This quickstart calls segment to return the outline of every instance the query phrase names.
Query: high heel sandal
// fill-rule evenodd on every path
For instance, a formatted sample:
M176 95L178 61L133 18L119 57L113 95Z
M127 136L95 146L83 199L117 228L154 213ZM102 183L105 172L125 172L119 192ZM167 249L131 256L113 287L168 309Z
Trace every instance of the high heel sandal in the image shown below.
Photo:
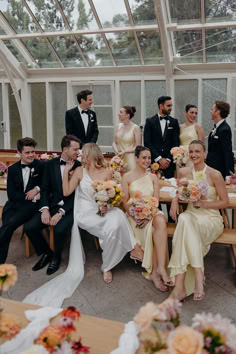
M204 289L204 288L206 285L206 279L204 275L203 280L203 288L202 292L194 292L193 299L195 301L201 301L203 298L205 294Z
M144 260L137 257L130 255L130 259L134 260L135 264L137 264L137 260L138 261L142 263L143 261Z
M156 278L154 275L154 277L150 275L149 279L152 281L153 281L155 287L162 292L166 292L168 291L168 287L164 285L163 281L162 281L161 277L156 276ZM162 283L164 287L161 287L161 285Z
M110 284L111 283L113 279L112 278L112 274L111 270L109 271L103 272L103 279L106 284Z

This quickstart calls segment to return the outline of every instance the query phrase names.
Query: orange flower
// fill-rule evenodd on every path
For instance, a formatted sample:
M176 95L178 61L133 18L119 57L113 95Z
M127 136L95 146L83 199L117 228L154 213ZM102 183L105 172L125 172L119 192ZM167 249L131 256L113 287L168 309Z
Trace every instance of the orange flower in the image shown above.
M154 315L157 309L157 305L152 302L148 302L147 304L141 307L138 313L134 318L134 320L141 331L143 331L149 328L150 328L151 325L154 318Z
M10 264L4 264L0 265L0 290L6 291L13 285L14 285L17 279L17 270L15 266Z
M77 319L79 319L80 315L80 312L75 310L77 309L76 308L72 306L68 307L65 311L64 309L61 313L61 315L65 317L69 317L74 320Z
M14 315L6 314L2 313L0 316L0 338L1 336L6 339L10 339L14 337L21 329L21 325L18 319Z
M159 168L159 164L157 163L153 163L151 167L154 171L157 171Z
M104 181L103 185L104 187L104 189L111 189L113 187L113 183L112 185L111 181Z
M153 207L157 207L158 205L158 200L154 197L153 196L150 200Z
M135 191L134 196L135 199L138 199L142 197L142 193L139 191Z
M35 342L35 344L38 344L43 346L51 351L54 347L60 345L61 341L64 339L65 335L65 329L61 326L54 325L56 326L50 325L52 326L49 326L42 331L39 337Z
M204 345L203 335L197 331L190 327L186 326L180 326L169 334L167 341L169 351L173 354L201 354L203 349Z

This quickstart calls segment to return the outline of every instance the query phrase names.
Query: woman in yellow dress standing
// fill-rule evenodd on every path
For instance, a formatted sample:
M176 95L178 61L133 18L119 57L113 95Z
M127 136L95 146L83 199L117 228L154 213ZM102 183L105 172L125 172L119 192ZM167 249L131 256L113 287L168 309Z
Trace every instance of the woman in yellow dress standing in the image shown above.
M210 245L223 231L223 220L220 214L219 209L228 207L228 196L223 178L220 172L210 167L205 164L205 146L201 140L195 140L190 143L189 148L189 157L194 166L190 167L185 167L179 170L180 178L184 177L190 180L198 181L203 180L208 184L207 195L196 202L189 202L186 210L179 215L177 224L173 239L173 248L171 258L168 266L171 278L175 278L175 288L170 296L181 300L194 292L193 299L198 301L202 299L204 295L204 263L203 259L210 249ZM175 197L172 201L170 212L171 216L175 221L179 213L178 202L178 197Z
M201 140L204 144L205 140L205 136L203 128L198 124L196 122L198 111L196 106L191 104L187 104L185 108L186 121L182 124L180 126L180 147L184 148L188 153L188 148L191 141L196 140ZM192 166L192 164L190 160L189 160L186 165L187 166Z
M142 141L140 129L138 125L134 124L131 120L134 116L136 109L134 106L130 107L131 106L124 106L120 109L119 116L120 124L116 127L114 135L113 149L116 155L117 155L124 159L126 163L126 170L127 172L135 168L136 164L134 153L136 146L141 144L141 139Z
M145 220L142 224L142 228L138 228L135 220L130 214L128 202L130 198L134 197L136 192L141 192L145 196L154 197L159 201L159 181L156 175L147 172L147 168L150 166L151 160L151 154L148 148L141 146L137 146L135 150L136 168L124 175L122 181L122 186L124 194L123 200L123 204L128 215L128 219L132 228L136 241L143 251L143 258L138 258L131 252L131 259L142 261L142 266L146 269L147 273L144 274L145 278L152 280L156 288L162 291L166 291L168 290L167 286L173 286L173 283L167 273L166 269L167 247L167 230L165 217L158 208L155 216L150 220Z

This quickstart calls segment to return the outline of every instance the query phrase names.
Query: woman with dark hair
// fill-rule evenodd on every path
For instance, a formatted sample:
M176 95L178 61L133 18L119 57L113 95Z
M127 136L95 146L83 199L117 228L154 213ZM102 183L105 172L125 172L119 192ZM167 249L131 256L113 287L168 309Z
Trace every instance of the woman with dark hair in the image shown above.
M126 171L129 171L134 168L136 164L134 154L135 149L137 145L141 144L141 135L140 128L130 120L134 117L136 110L135 106L129 107L131 106L124 106L120 109L119 116L120 124L115 128L113 147L115 154L119 156L125 160L126 164Z
M185 108L185 113L186 119L184 123L180 125L180 146L186 150L188 153L188 147L191 141L196 140L201 140L204 144L205 138L205 136L203 128L198 124L196 122L198 111L196 106L192 104L187 104ZM192 166L192 164L189 159L187 165Z
M144 276L148 279L152 280L156 288L162 291L166 291L168 290L167 286L174 286L166 271L167 241L167 234L166 221L164 215L158 208L152 220L145 219L137 226L135 219L130 214L128 202L130 198L135 197L136 192L141 192L143 196L154 197L159 201L159 179L153 174L146 171L151 162L151 154L148 148L141 146L137 146L135 150L136 168L125 174L122 180L122 184L124 195L123 200L123 204L126 210L137 243L143 251L143 257L137 258L131 251L131 259L142 261L142 266L145 268L147 272Z
M175 278L175 288L170 296L181 300L194 292L193 300L200 301L204 295L204 263L203 259L210 249L210 245L223 231L223 220L220 214L219 209L228 207L228 196L223 178L220 172L210 167L205 164L205 146L201 140L195 140L190 143L189 148L189 157L194 167L189 167L181 168L179 172L180 178L184 177L185 179L198 183L200 182L205 184L205 196L194 202L188 202L188 206L186 210L179 215L177 224L173 239L172 255L169 263L170 273L171 277ZM171 216L175 221L179 213L178 194L172 201L170 212Z

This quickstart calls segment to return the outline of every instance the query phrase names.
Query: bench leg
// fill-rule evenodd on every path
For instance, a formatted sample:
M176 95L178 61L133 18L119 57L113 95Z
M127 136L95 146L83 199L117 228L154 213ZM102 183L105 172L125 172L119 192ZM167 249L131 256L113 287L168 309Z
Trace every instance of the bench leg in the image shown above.
M25 240L25 247L26 257L30 257L34 252L34 249L28 237L24 234Z
M49 233L49 242L50 248L53 252L54 250L54 227L52 226L50 226Z

